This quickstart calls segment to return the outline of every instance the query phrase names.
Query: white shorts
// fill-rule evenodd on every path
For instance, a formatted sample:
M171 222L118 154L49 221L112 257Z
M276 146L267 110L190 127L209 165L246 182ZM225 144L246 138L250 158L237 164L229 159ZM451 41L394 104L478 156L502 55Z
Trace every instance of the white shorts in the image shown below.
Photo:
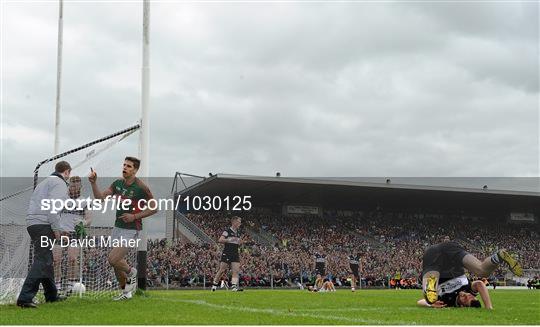
M121 243L122 244L136 244L140 243L139 239L139 232L138 230L130 229L126 229L117 227L113 227L113 229L111 235L111 241L113 242L117 241ZM128 245L126 246L121 246L124 247L133 247ZM130 240L134 240L136 242L134 242Z

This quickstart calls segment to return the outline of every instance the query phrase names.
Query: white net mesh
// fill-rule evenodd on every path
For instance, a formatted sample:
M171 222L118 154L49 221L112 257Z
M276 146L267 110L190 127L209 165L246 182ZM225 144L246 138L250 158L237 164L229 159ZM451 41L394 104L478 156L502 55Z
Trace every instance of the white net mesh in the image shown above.
M21 288L28 270L29 258L30 238L26 230L25 226L13 224L0 224L0 304L11 303L15 301Z
M26 213L33 188L33 177L23 178L3 178L0 205L0 304L13 303L16 299L32 262L32 253L29 236L26 229ZM90 186L86 177L90 171L90 167L97 171L100 178L98 182L100 189L105 189L114 179L102 177L120 176L124 157L137 154L137 146L135 142L130 142L126 138L134 133L138 128L121 133L111 138L69 154L55 161L48 162L42 165L39 170L39 180L54 171L54 165L61 160L68 161L72 167L72 176L80 176L82 180L81 198L92 197ZM69 260L65 248L62 254L59 272L60 276L55 276L56 281L62 281L62 288L66 291L73 282L74 275L85 287L85 293L80 295L96 297L108 296L118 288L114 273L108 262L108 253L111 248L84 248L76 254L76 264L79 271L74 274L69 267ZM92 226L87 229L89 235L104 236L110 235L115 217L115 211L109 211L104 213L92 212ZM136 261L136 249L132 249L126 259L130 265L134 265Z
M89 227L87 231L89 238L95 237L97 247L81 247L77 248L77 262L75 275L77 277L75 281L71 280L69 260L67 253L67 248L62 249L61 271L60 276L55 276L56 280L61 282L63 293L72 295L89 297L93 298L110 297L117 294L119 290L119 286L115 274L108 261L108 255L111 249L110 247L99 246L101 237L106 238L111 235L112 227ZM125 258L129 266L136 266L136 248L131 248ZM81 292L82 289L78 287L73 288L74 282L84 284L84 293Z

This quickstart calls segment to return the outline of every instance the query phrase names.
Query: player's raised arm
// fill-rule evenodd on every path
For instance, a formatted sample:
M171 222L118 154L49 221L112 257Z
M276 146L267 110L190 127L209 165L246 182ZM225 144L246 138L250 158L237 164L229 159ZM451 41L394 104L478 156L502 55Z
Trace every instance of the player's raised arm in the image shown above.
M91 185L93 194L95 199L104 199L108 196L113 194L113 191L111 187L108 188L101 192L97 184L97 174L91 167L91 172L88 177L88 179Z
M490 310L494 309L493 308L489 293L486 286L483 281L479 280L477 280L472 283L471 287L474 292L478 292L479 293L481 297L485 307Z

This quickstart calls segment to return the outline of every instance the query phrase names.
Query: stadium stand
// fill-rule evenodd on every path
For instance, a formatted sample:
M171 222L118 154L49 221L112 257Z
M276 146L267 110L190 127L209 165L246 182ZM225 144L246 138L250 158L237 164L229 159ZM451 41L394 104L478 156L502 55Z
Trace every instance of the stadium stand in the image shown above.
M337 286L348 285L349 270L347 257L351 253L362 252L362 282L364 287L386 287L398 285L405 288L416 287L421 271L421 260L424 249L430 245L448 239L457 241L477 257L484 257L491 254L498 248L504 247L517 255L526 271L537 272L540 267L540 245L537 225L512 224L500 219L485 217L463 217L459 219L451 219L443 214L431 215L419 213L391 212L377 210L370 212L330 211L321 216L301 215L286 215L266 213L252 213L243 216L243 228L249 228L255 234L271 235L275 243L256 242L252 236L245 234L245 243L241 251L242 272L241 281L242 286L264 287L269 286L288 286L313 280L315 276L313 254L318 245L322 245L327 255L327 271ZM208 284L219 262L220 251L216 243L201 245L163 240L150 241L149 252L149 276L154 287L172 287L202 286L204 282ZM224 213L188 213L187 218L213 239L217 239L228 223L228 215ZM506 271L503 267L494 274L493 279L505 280ZM398 281L391 281L397 277Z
M254 203L250 211L234 212L243 218L242 232L246 243L241 247L241 286L264 287L294 286L313 282L315 275L314 253L320 245L327 256L326 271L337 287L348 284L349 270L348 254L362 253L361 275L363 287L415 288L421 272L421 259L426 247L448 239L461 243L470 253L482 258L492 254L499 248L505 248L518 255L527 275L520 279L513 276L504 268L498 269L490 279L504 285L525 284L540 274L540 258L538 192L422 185L418 184L378 183L357 180L247 176L241 175L213 174L173 193L173 198L205 196L225 198L237 195L249 195ZM230 213L223 211L196 211L180 208L172 213L167 224L169 239L152 241L149 250L149 274L154 287L187 287L208 285L219 264L221 248L215 241L229 224ZM195 225L200 240L214 240L200 242L198 246L188 242L179 225Z

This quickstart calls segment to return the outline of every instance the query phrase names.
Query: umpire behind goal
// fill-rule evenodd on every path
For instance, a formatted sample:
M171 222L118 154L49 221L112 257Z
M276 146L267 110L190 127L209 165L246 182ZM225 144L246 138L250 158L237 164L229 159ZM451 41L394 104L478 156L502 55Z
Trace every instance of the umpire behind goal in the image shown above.
M54 277L53 256L50 244L53 239L60 239L59 213L54 214L50 212L41 210L41 203L42 199L60 199L64 201L68 199L68 188L66 180L70 177L71 167L69 163L65 161L60 161L55 166L55 172L50 175L37 185L31 197L26 219L27 225L27 230L31 238L34 250L34 256L32 265L26 278L21 291L17 300L17 305L23 308L35 308L37 307L33 300L39 289L39 284L43 285L45 298L47 302L54 302L66 299L59 296L55 284ZM48 246L41 247L41 239L43 236L47 237Z

